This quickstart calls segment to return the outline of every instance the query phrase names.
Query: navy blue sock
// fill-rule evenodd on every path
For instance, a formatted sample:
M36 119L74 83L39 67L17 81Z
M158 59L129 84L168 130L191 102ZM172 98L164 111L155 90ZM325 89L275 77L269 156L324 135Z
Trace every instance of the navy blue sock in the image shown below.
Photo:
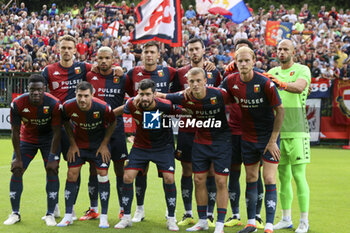
M166 201L168 212L168 217L173 217L175 216L176 202L176 197L177 193L175 183L169 184L165 184L163 181L163 186L165 194Z
M215 177L213 176L208 176L207 179L207 184L206 182L208 193L208 206L207 213L213 213L214 211L215 204L216 200L216 186Z
M97 207L98 205L98 200L99 186L98 188L99 183L97 177L97 175L90 175L89 178L88 187L90 202L90 206L93 207Z
M217 222L219 222L224 223L227 210L228 209L222 208L217 208Z
M192 209L192 204L193 186L193 181L192 176L182 176L181 179L181 190L184 207L186 211L191 211Z
M135 180L135 187L136 193L137 205L141 206L142 205L144 204L145 192L146 192L147 184L147 176L144 176L140 175L142 176L137 176Z
M206 221L207 217L207 206L205 205L206 206L201 206L197 205L197 210L199 218L200 219L205 219Z
M20 177L12 175L11 177L10 184L10 198L12 209L12 210L14 213L18 213L19 212L20 204L20 200L23 189L22 175Z
M76 182L76 187L74 199L73 205L77 204L76 203L77 197L79 193L80 187L81 179L80 172Z
M124 183L123 187L122 198L122 203L124 210L124 214L131 214L131 207L133 199L133 183L128 184Z
M257 194L257 182L253 182L251 183L247 183L246 192L246 199L247 211L248 219L255 219L256 213Z
M239 180L241 171L231 170L229 177L229 184L228 188L230 204L231 204L232 214L239 214L239 209L240 191L240 185Z
M110 193L110 184L109 180L106 182L99 182L98 185L98 191L100 196L101 208L101 214L107 214L108 210L108 205Z
M122 207L122 194L123 180L123 176L117 176L116 179L117 195L118 193L119 206Z
M47 175L46 191L47 193L47 214L53 214L55 207L58 202L59 184L59 179L58 175L52 176Z
M269 185L265 185L265 199L266 217L266 223L270 223L273 224L275 216L276 207L277 203L277 197L276 184L271 184Z
M256 215L260 215L261 210L264 197L264 187L262 181L261 175L261 171L259 169L259 176L257 184L258 185L257 188L258 196L256 210Z
M66 183L65 192L65 198L66 214L71 214L73 209L74 201L76 200L77 182L69 182L67 179Z

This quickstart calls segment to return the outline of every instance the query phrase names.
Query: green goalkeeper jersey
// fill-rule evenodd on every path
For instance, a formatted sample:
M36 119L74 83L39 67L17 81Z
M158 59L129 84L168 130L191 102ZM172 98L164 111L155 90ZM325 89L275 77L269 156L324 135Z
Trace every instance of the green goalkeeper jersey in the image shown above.
M307 81L307 86L301 94L293 93L279 90L279 94L282 101L283 106L285 110L285 114L283 124L281 130L281 138L310 138L308 122L306 114L306 101L308 93L308 89L311 81L311 75L310 70L307 66L295 63L288 69L282 70L280 66L272 69L268 72L280 80L287 83L295 82L298 79L303 79Z

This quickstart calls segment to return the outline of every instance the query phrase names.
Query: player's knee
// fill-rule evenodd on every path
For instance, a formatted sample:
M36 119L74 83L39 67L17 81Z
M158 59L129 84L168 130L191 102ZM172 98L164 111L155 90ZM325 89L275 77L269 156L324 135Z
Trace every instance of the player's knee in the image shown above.
M101 183L106 183L110 180L109 179L107 174L103 175L98 174L97 177L98 182Z
M264 183L267 184L276 184L276 179L275 174L264 174L263 179L264 177Z
M55 168L48 167L47 169L46 167L46 172L48 176L54 176L58 175L58 168L59 167Z
M25 170L24 169L16 168L14 169L12 169L12 174L16 177L22 177Z
M95 175L106 176L108 174L108 170L106 169L99 169L94 171L98 173Z
M74 170L70 169L69 168L67 175L67 180L70 182L76 182L78 178L79 174L79 170L78 172Z
M246 175L246 181L249 183L256 182L258 179L258 173L251 172L247 172Z
M128 184L132 183L134 178L130 175L126 173L124 173L123 180L124 183Z
M215 180L216 184L217 190L222 190L227 189L227 179L226 177L224 178L217 179Z
M166 184L173 184L174 182L174 175L171 173L163 173L163 177L165 185Z
M206 183L206 176L199 175L195 175L194 178L194 182L196 186L205 185Z

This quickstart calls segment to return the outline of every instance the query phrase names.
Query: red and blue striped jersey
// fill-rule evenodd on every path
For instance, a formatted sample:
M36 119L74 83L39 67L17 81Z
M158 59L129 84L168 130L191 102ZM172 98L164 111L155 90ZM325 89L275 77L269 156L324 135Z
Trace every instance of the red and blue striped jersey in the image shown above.
M124 104L125 91L126 77L124 74L122 77L113 76L112 74L105 76L91 71L87 73L86 80L87 81L92 84L95 90L94 97L104 101L114 109ZM124 125L122 116L119 116L117 120L117 125L116 130L124 130Z
M202 99L193 98L185 101L184 94L180 92L172 94L167 94L167 99L169 99L172 103L181 105L188 111L189 111L194 118L187 120L185 126L189 122L194 122L197 128L194 141L195 143L211 145L216 141L221 141L227 139L227 133L231 134L230 133L225 112L225 105L230 103L232 101L229 94L224 90L219 88L211 87L206 87L206 96ZM197 124L197 121L202 122Z
M137 127L133 146L137 148L146 149L154 149L163 148L168 145L173 145L173 137L172 128L170 127L167 128L163 127L163 121L169 119L164 119L164 115L172 115L181 114L181 109L174 105L168 100L157 98L155 98L156 104L155 108L152 110L144 110L141 108L136 108L133 103L133 97L126 102L124 109L124 113L131 114L135 121ZM159 127L149 128L145 127L147 123L150 123L158 124ZM152 118L149 122L146 119L149 114ZM154 116L157 118L153 119L153 117Z
M23 94L12 101L10 113L11 123L13 125L21 126L20 131L20 140L30 143L36 144L51 143L52 137L53 135L52 126L61 126L61 120L60 101L56 98L50 94L45 92L43 102L40 106L34 106L30 104L29 97L28 93Z
M70 99L75 97L75 89L77 84L82 81L86 81L86 75L91 69L92 65L87 63L81 62L74 62L72 66L68 68L62 67L59 62L46 66L42 72L42 74L45 79L51 94L60 100L62 103Z
M76 98L71 99L67 101L63 104L62 113L62 117L64 121L70 121L72 124L75 141L77 145L80 149L97 149L100 145L104 138L107 126L115 121L115 117L111 108L107 103L94 97L93 96L91 108L87 111L81 111L78 105Z
M233 97L240 107L242 114L242 139L246 141L267 143L272 133L274 121L274 113L273 108L282 104L275 85L270 79L258 72L254 71L253 79L248 82L243 82L240 77L240 73L235 73L230 75L225 78L222 84L222 88L226 89L229 94Z
M157 65L157 69L151 72L145 70L144 66L137 66L130 70L128 72L126 76L126 93L131 97L136 96L137 94L138 86L140 81L144 79L150 79L154 81L156 85L156 91L164 93L168 93L170 89L170 86L173 81L176 74L176 69L171 67L166 67Z
M191 65L187 65L177 70L177 75L172 85L171 86L170 92L174 93L185 89L188 87L187 78L186 73L192 68ZM215 87L219 86L222 80L222 77L220 72L216 69L210 72L205 71L207 82L207 86ZM179 128L179 132L195 132L197 128L187 127L185 128ZM183 118L180 120L187 121L185 120L187 119Z

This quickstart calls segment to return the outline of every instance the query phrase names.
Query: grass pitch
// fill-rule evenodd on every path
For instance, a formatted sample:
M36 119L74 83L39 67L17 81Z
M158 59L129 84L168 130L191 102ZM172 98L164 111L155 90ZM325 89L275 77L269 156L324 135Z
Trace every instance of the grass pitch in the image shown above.
M99 220L84 221L86 222L75 221L73 225L65 228L47 227L41 217L45 215L46 211L45 172L40 154L37 155L30 165L24 176L23 181L24 188L21 201L21 213L22 221L12 226L6 226L2 223L11 212L9 197L10 165L13 151L11 141L7 139L0 139L0 222L0 232L5 233L19 232L23 233L40 232L50 233L59 232L114 232L119 231L123 232L152 233L169 232L166 228L165 212L166 208L161 179L157 177L155 165L151 164L148 179L148 186L145 199L145 209L146 217L143 222L134 224L133 227L123 230L117 230L112 227L119 221L117 217L119 206L117 200L116 185L114 171L110 169L111 194L109 205L109 221L111 228L107 229L98 229ZM308 182L310 187L310 233L343 233L350 232L349 228L345 224L349 216L350 198L350 152L345 150L313 147L312 152L312 162L307 169ZM89 206L89 201L87 188L88 176L88 164L82 167L82 182L76 206L76 212L79 218ZM180 220L184 211L180 190L181 166L177 161L176 180L177 190L177 219ZM67 167L64 161L61 161L60 174L60 192L59 201L62 218L64 213L64 190ZM274 231L282 233L293 233L299 222L299 213L296 194L293 203L292 216L294 224L294 229ZM241 178L241 189L240 210L242 222L246 224L246 212L244 200L245 176L243 171ZM281 219L280 205L278 204L276 213L275 224ZM236 232L244 227L225 228L225 232ZM193 196L194 215L197 219L195 200ZM180 232L185 232L186 227L180 227ZM214 232L213 227L203 232ZM232 214L229 206L227 217ZM262 212L263 220L265 215L263 206ZM136 205L134 200L132 214Z

